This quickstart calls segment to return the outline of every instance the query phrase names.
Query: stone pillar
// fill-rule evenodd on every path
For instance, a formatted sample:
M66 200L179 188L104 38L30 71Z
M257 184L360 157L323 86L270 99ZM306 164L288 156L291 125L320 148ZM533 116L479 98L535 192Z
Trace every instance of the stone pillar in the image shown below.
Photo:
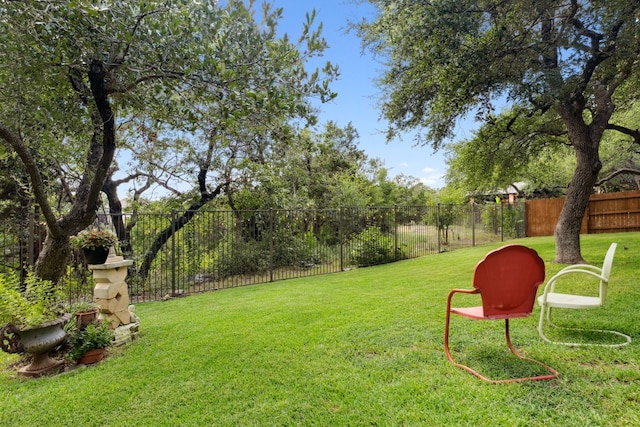
M96 285L94 289L94 302L100 306L100 312L103 319L107 321L112 329L116 329L120 326L131 324L131 314L129 310L129 301L128 288L125 281L127 274L127 267L133 264L133 260L125 260L120 256L110 256L104 264L89 265L88 267L92 272Z

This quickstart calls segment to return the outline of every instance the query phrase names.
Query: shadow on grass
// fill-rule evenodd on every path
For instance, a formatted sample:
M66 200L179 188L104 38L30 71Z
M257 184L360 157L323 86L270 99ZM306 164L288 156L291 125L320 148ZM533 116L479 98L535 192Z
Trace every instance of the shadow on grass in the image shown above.
M626 342L625 338L619 335L610 332L594 330L587 330L579 328L573 328L545 327L544 332L549 339L558 343L576 343L585 346L597 346L618 345L625 344ZM548 344L551 345L564 345L562 344Z
M547 369L531 361L520 359L510 352L505 342L503 347L493 344L484 346L471 344L467 346L463 344L459 344L452 348L453 357L458 362L470 367L486 377L495 380L503 380L507 379L545 375L549 373ZM519 350L523 356L530 357L526 352Z

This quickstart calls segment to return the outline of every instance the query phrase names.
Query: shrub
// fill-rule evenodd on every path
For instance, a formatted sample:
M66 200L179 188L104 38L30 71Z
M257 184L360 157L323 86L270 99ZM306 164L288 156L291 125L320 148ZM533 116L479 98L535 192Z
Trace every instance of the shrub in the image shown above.
M249 241L238 244L230 245L220 244L212 263L217 267L217 273L219 277L228 277L241 274L253 274L268 270L269 264L269 259L268 248L266 251L261 247L260 242L253 241Z
M363 231L352 238L351 243L352 248L351 252L354 263L360 266L370 266L392 262L403 257L400 250L395 248L393 239L383 234L379 227L373 226L367 228Z
M112 345L113 341L114 333L109 327L108 322L105 321L101 322L91 323L84 329L76 328L74 318L68 324L68 339L71 349L68 354L71 359L76 360L80 359L86 352L96 349L103 349Z
M32 327L57 318L64 313L63 299L65 295L50 281L42 280L30 272L26 279L25 290L21 292L20 280L15 274L7 275L0 275L0 326L6 323L11 323L20 327Z
M320 245L312 232L306 232L302 237L281 234L277 235L274 241L274 267L308 266L322 263L323 259L321 255Z

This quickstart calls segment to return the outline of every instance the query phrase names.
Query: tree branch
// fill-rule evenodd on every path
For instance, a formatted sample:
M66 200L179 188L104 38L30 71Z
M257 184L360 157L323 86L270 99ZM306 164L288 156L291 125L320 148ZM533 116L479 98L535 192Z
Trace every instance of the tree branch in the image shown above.
M85 227L93 220L101 190L106 179L114 156L116 146L115 139L115 117L111 107L106 86L107 74L104 63L94 59L89 66L88 76L93 99L98 115L93 115L94 128L93 135L87 158L87 164L80 184L76 192L76 199L69 213L59 220L60 226L69 232L73 233Z
M61 236L61 229L57 223L56 217L48 201L48 196L45 190L45 185L36 162L28 148L24 143L24 141L1 122L0 123L0 138L6 141L18 155L23 163L30 177L35 199L42 211L50 233L54 236Z
M609 181L619 175L625 174L634 175L640 175L640 170L627 168L623 168L618 170L599 180L593 185L598 186L599 186Z
M606 128L606 129L611 130L615 130L619 132L632 137L634 141L634 143L640 145L640 130L637 129L635 130L622 126L609 123Z
M126 85L111 86L108 90L108 94L123 94L129 92L142 83L153 80L160 80L170 78L179 78L184 76L183 72L167 71L169 72L164 72L143 76L130 83Z

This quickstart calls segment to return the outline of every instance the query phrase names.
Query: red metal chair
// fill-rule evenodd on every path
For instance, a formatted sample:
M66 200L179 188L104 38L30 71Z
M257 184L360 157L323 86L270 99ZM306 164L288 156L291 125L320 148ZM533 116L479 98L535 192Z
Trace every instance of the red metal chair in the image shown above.
M531 380L549 380L557 377L557 371L543 363L522 355L512 346L509 330L509 319L530 316L535 300L538 286L545 281L545 266L543 261L533 249L520 245L507 245L488 253L476 266L473 278L474 289L454 289L448 294L444 342L446 357L455 365L470 372L479 378L492 383L515 382ZM450 317L451 313L475 320L505 320L505 333L507 344L511 352L520 359L531 361L548 369L551 374L499 380L489 379L473 369L454 360L449 347L449 339ZM480 294L482 305L474 307L456 308L451 307L452 298L455 293L472 294Z

